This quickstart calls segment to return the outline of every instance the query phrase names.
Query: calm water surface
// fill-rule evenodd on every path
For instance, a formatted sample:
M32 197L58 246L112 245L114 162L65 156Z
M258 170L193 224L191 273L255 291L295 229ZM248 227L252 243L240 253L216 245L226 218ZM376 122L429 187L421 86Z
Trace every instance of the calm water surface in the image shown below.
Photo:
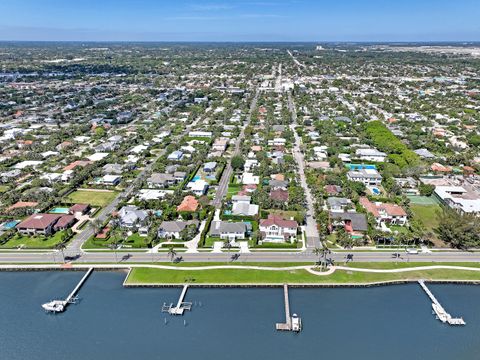
M442 324L431 315L430 301L416 284L364 289L290 289L291 309L302 317L305 329L300 334L282 333L274 331L275 323L284 321L283 289L190 289L185 300L200 303L184 316L174 318L161 313L162 302L176 302L181 289L125 289L121 286L125 274L94 272L79 293L82 302L70 306L65 313L56 316L45 314L39 305L54 298L66 296L84 274L80 272L21 272L17 273L0 273L0 359L119 359L193 359L197 360L238 359L422 359L449 360L480 359L480 286L429 285L433 292L452 315L464 316L468 326L454 328Z

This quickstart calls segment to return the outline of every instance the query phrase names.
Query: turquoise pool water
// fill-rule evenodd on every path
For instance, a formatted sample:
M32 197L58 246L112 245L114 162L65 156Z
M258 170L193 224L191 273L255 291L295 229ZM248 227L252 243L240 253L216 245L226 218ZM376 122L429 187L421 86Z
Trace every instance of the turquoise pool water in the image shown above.
M350 169L348 170L354 170L369 169L373 169L377 170L376 165L360 164L347 164L346 167Z
M379 189L375 187L371 189L373 190L372 191L374 195L380 195L381 193Z
M197 181L201 179L201 176L197 175L192 178L192 182L193 182Z
M7 230L9 230L15 227L19 222L20 221L13 220L5 223L4 223L2 227Z
M61 207L55 207L49 211L49 213L56 214L68 214L69 212L69 208Z

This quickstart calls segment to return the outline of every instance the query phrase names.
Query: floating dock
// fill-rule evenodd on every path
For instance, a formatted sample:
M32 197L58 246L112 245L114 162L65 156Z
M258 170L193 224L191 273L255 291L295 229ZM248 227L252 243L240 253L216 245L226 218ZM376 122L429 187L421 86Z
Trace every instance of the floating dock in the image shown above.
M43 309L48 312L55 313L64 312L69 303L74 303L77 299L75 295L80 289L93 271L93 268L89 268L85 275L82 278L77 285L69 295L63 300L54 300L44 304L42 306Z
M293 314L293 318L290 314L289 297L288 289L288 285L285 283L283 287L284 291L284 295L285 313L286 323L276 323L276 330L281 331L292 331L297 332L301 331L302 326L300 318L295 314Z
M167 305L165 302L162 307L162 312L167 312L171 315L183 315L185 310L191 310L192 304L191 302L184 302L184 299L186 295L188 288L188 284L184 284L182 291L179 298L176 306L173 306L173 303Z
M426 285L424 280L419 280L418 282L422 288L431 300L432 302L432 311L436 316L442 323L446 323L450 325L466 325L465 321L461 318L454 318L444 309L440 303Z

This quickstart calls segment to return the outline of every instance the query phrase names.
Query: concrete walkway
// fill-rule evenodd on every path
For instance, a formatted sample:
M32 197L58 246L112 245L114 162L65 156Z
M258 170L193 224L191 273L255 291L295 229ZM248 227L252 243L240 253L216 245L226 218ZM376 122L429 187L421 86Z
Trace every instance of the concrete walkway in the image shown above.
M187 242L185 242L185 247L186 245L187 249L186 253L198 253L198 244L200 240L201 236L202 233L206 225L206 220L203 220L200 225L198 233L193 239Z
M480 272L480 267L473 267L442 265L424 266L396 269L375 269L357 268L341 266L332 266L326 271L317 271L318 267L309 265L296 266L278 267L243 265L219 265L197 266L176 266L152 264L129 264L125 263L109 264L86 264L68 263L66 264L48 264L22 265L0 264L0 269L22 270L35 269L63 269L67 268L72 269L86 269L90 268L103 269L119 269L142 268L152 268L169 270L188 271L218 270L219 269L249 269L254 270L277 271L305 270L312 274L320 276L328 276L339 270L356 272L377 273L397 273L428 270L438 270L443 269L472 271L476 272Z

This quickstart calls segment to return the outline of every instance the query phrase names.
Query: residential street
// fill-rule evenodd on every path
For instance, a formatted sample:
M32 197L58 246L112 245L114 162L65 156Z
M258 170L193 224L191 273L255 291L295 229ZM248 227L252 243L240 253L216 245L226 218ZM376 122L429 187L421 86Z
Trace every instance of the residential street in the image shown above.
M288 103L289 109L292 115L293 124L290 126L292 131L294 132L295 141L293 154L298 165L300 183L305 192L307 210L305 232L306 230L306 243L307 248L314 248L320 246L320 238L315 218L314 217L314 205L313 198L307 184L305 174L305 167L304 158L300 148L300 139L295 129L297 125L297 118L295 106L289 92Z

